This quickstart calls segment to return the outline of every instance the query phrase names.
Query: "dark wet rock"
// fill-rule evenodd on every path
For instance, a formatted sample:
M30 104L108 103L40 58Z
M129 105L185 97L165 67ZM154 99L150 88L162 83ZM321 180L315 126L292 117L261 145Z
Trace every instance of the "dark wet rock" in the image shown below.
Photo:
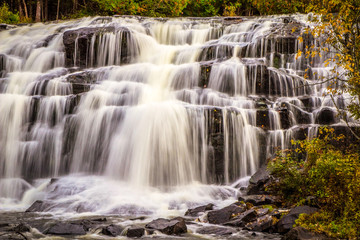
M267 215L257 218L257 220L247 224L245 226L246 229L252 231L256 231L261 232L269 230L274 224L274 220L270 215Z
M46 47L48 47L49 43L59 34L54 34L50 35L36 43L35 48Z
M82 71L80 72L76 72L67 76L66 77L66 81L74 84L92 84L96 82L96 77L92 71Z
M215 61L207 61L209 62L204 62L200 63L200 72L199 87L203 88L207 88L209 83L209 79L211 71L212 66L214 62Z
M339 121L338 117L336 116L337 114L338 113L334 110L330 108L324 107L326 108L322 108L316 115L316 120L315 122L322 125L328 125L333 124Z
M114 237L120 235L121 233L124 229L123 227L117 225L111 224L111 225L104 227L101 232L102 234Z
M269 110L267 109L263 109L265 110L257 110L256 115L256 126L261 128L265 130L269 130L270 128L270 123Z
M326 236L326 235L318 233L311 232L308 230L302 227L296 227L292 229L281 238L281 240L324 240L333 239L331 238Z
M7 30L8 26L9 25L1 23L0 26L0 31L5 30Z
M170 235L177 235L188 232L187 231L187 227L183 218L179 217L172 219L168 220L168 219L161 218L154 220L146 225L145 228L151 230L157 230L165 234Z
M314 110L317 106L321 105L321 99L317 97L311 96L302 96L298 98L302 103L304 105L304 109L309 112Z
M280 37L280 36L276 38L274 43L275 45L275 51L281 54L295 54L296 52L296 46L297 38L296 36L282 37Z
M224 172L225 168L224 161L224 140L223 125L223 121L222 110L219 108L208 109L208 113L210 120L209 125L209 129L210 141L211 145L208 150L209 151L208 156L209 156L208 167L207 165L208 170L209 182L224 183Z
M6 66L6 55L4 54L0 54L0 77L2 77L2 72L6 73L5 72Z
M201 234L215 235L220 236L230 235L236 232L234 229L225 227L215 226L204 226L206 227L202 227L197 230L196 233Z
M290 211L287 215L283 216L277 224L277 231L280 233L285 233L292 229L296 219L298 218L300 214L311 214L319 210L320 209L308 206L300 206L292 209Z
M262 194L266 193L266 188L265 190L266 185L270 180L270 173L267 169L266 165L264 165L258 169L258 171L253 174L249 181L249 184L247 192L248 195L258 194Z
M213 207L214 205L210 203L211 204L209 204L202 206L197 207L192 209L188 209L185 214L185 216L190 216L195 217L199 215L199 214L204 212L207 211L213 210Z
M57 235L85 235L86 233L83 226L81 224L69 223L57 223L51 227L47 230L45 232L46 234Z
M213 44L208 46L203 47L200 55L198 60L201 61L209 61L217 59L218 60L225 60L231 58L233 55L233 51L234 47L233 45L217 44Z
M72 66L87 67L88 63L89 55L89 51L93 35L100 35L107 32L115 32L115 27L87 27L78 29L65 31L63 35L63 42L65 47L66 59L66 66ZM76 59L73 57L76 56Z
M87 84L78 84L74 83L73 85L72 83L73 94L79 94L90 91L91 87L91 85Z
M25 212L42 212L44 211L51 206L51 204L45 201L39 200L35 201Z
M137 226L133 226L129 228L128 228L126 236L132 238L138 238L142 237L145 233L145 228Z
M91 23L91 24L95 24L108 23L112 22L112 17L98 17L94 19Z
M93 219L85 219L73 222L71 223L75 224L79 224L82 225L85 231L89 231L89 230L97 228L100 225L104 224L107 220L106 218L95 218Z
M243 196L239 197L239 201L243 201L246 203L250 203L255 206L271 204L277 204L279 200L278 199L277 197L268 195L249 195L247 196Z
M289 117L290 111L286 108L280 108L282 109L277 109L277 113L278 112L280 116L280 120L281 128L283 129L287 129L291 127L291 123L290 116Z
M208 215L207 215L209 223L216 224L222 224L228 222L232 217L234 215L240 214L246 210L246 208L242 206L238 206L235 204L231 204L231 205L221 209L208 212Z
M257 216L256 212L254 209L250 209L246 211L237 216L230 221L225 223L224 224L224 225L236 227L244 227L246 224L247 223L255 220Z

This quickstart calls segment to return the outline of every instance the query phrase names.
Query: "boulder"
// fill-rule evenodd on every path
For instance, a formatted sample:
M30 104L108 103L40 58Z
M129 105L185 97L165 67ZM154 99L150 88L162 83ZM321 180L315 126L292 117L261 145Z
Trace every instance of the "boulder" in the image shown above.
M234 229L225 227L215 226L204 226L206 227L202 227L197 230L196 233L201 234L215 235L220 236L230 235L236 232Z
M189 216L196 217L201 213L207 211L213 210L213 207L214 205L210 203L210 204L205 205L197 207L192 209L188 209L185 214L185 216Z
M311 214L319 210L318 208L307 206L299 206L290 210L290 212L286 215L281 218L277 224L277 231L280 233L285 233L291 230L292 229L296 219L298 218L300 214Z
M257 220L249 223L245 225L246 230L255 231L261 232L266 231L273 227L275 221L274 220L270 215L267 215L257 218Z
M83 226L81 224L69 223L57 223L51 227L47 230L45 232L46 234L57 235L85 235L86 233Z
M308 230L302 227L296 227L292 229L281 238L281 240L325 240L332 239L323 234L311 232Z
M102 229L101 233L105 235L114 237L120 235L121 233L124 229L123 227L116 225L112 224L103 228Z
M255 220L257 216L256 212L253 208L242 213L231 220L231 221L224 223L224 225L236 227L244 227L246 224L247 223Z
M168 219L161 218L154 220L146 225L145 228L151 230L157 230L165 234L170 235L177 235L188 232L187 231L187 227L183 218L179 217L172 219L168 220Z
M227 222L231 219L233 215L236 215L241 213L245 211L247 209L243 206L238 206L235 204L231 204L231 205L221 209L208 212L208 215L207 215L209 223L216 224L222 224Z
M336 110L330 109L332 108L324 107L316 114L316 120L315 122L322 125L328 125L333 124L339 121L339 117L338 119Z
M139 238L143 236L145 232L145 229L143 227L135 226L131 226L127 231L127 232L126 236L132 238Z

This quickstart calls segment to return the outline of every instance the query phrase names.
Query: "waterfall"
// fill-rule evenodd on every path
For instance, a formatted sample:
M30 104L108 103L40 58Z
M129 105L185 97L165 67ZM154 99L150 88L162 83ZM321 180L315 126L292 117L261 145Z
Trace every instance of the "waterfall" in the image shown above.
M154 207L145 197L139 197L142 191L152 196L149 201L156 201L159 194L167 195L169 204L181 193L186 195L184 202L212 201L234 197L237 190L229 186L239 179L251 176L276 150L289 148L291 139L302 139L302 132L312 136L316 135L317 127L325 124L337 126L343 124L336 114L336 109L330 98L323 96L329 84L311 86L321 77L330 76L331 65L326 67L323 62L330 55L324 52L321 57L309 59L295 55L306 46L298 38L309 23L304 15L293 15L290 20L283 16L242 19L241 21L222 18L190 19L156 19L136 17L112 17L104 21L91 18L61 22L24 26L0 32L0 203L29 205L29 191L39 191L43 199L62 203L50 211L122 211L118 204L131 205L137 197L142 204ZM97 197L112 185L114 195L110 198L117 203ZM57 178L51 191L43 185L52 178ZM339 97L334 100L345 108L347 101ZM306 41L317 47L318 40L308 37ZM120 199L123 191L129 195ZM294 34L293 27L299 28ZM187 188L191 194L185 194Z

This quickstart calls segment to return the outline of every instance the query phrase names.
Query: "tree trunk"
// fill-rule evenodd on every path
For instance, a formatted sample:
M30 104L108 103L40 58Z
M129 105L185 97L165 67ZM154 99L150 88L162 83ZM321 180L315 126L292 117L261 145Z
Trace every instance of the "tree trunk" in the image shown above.
M57 7L57 11L56 20L60 19L59 18L59 10L60 4L60 0L58 0Z
M24 13L22 7L21 2L22 1L18 0L18 6L20 19L23 19L24 15Z
M36 15L35 20L36 22L40 22L41 20L41 4L40 0L37 0L36 9Z
M44 20L47 21L48 21L48 0L45 0L45 4L44 2L45 5L44 10L45 8L44 14L45 12L44 16Z
M77 4L78 4L77 0L73 0L73 11L75 12L77 8Z
M27 6L25 0L22 0L24 7L25 16L28 20L29 17L27 9Z

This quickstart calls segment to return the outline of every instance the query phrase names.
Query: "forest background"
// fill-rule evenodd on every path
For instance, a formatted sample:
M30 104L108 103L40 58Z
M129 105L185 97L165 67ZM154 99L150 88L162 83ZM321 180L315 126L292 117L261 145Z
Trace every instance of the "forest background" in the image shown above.
M76 18L87 16L100 15L137 15L153 17L174 17L185 16L200 17L223 16L235 16L266 15L296 13L305 13L313 10L312 6L314 1L304 0L306 1L298 0L0 0L0 22L11 24L32 22L47 21Z

